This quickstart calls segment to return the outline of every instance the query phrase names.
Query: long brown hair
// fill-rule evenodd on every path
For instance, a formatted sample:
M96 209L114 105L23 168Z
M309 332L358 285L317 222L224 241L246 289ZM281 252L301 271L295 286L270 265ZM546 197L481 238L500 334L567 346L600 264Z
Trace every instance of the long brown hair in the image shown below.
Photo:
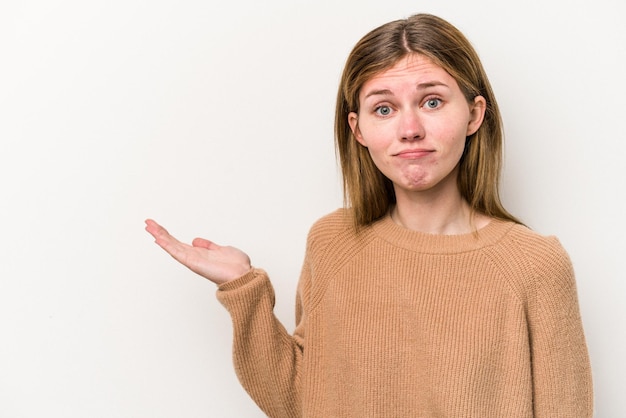
M335 118L335 140L343 177L344 203L352 209L357 227L367 225L385 215L396 201L393 185L377 168L371 158L367 149L356 141L348 123L349 112L359 112L359 94L364 83L376 75L392 67L406 55L417 53L427 57L447 71L457 82L469 103L477 96L484 96L487 105L484 120L477 132L467 138L465 151L461 159L457 181L461 195L469 204L472 210L496 218L520 222L505 210L501 203L498 190L503 150L503 131L501 117L494 94L476 51L462 33L447 21L429 14L418 14L406 19L389 22L367 33L354 47L347 60L341 79L337 98Z

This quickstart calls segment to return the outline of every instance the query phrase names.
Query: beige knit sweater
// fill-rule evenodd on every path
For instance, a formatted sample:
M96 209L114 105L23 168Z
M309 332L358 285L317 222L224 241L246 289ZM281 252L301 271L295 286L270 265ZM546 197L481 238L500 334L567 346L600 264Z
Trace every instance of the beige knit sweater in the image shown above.
M590 366L580 318L574 278L570 259L555 237L544 237L513 223L493 220L476 234L450 236L422 234L399 227L387 216L356 234L344 210L340 210L321 219L311 229L297 295L295 332L291 336L273 315L274 293L266 273L258 269L219 288L217 297L230 312L234 326L234 363L241 384L269 417L363 418L430 417L552 417L579 418L592 416L592 388Z

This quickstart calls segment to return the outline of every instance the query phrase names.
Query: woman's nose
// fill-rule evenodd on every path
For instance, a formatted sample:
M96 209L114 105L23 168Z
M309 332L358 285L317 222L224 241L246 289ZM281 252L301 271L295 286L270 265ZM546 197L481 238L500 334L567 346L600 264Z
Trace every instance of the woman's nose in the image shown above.
M424 136L424 127L422 122L419 116L415 110L409 110L402 112L401 116L399 119L399 138L404 141L409 141L422 139Z

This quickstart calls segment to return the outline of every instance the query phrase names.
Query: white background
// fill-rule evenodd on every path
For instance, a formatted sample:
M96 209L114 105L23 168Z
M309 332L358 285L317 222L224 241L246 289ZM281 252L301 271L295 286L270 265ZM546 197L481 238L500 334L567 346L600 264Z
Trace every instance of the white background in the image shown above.
M597 417L626 417L626 317L624 187L626 95L625 10L621 0L515 2L494 0L388 1L139 1L3 1L0 12L0 417L263 417L237 382L231 363L231 327L229 317L214 296L215 286L185 270L157 247L143 228L143 219L153 217L186 242L199 235L248 251L255 265L268 269L277 292L276 314L293 330L294 296L308 228L314 220L342 204L333 144L332 122L338 77L351 47L362 35L380 24L419 12L436 13L458 26L478 49L503 109L507 138L503 196L507 207L537 231L558 236L571 255L577 273L580 301L594 371Z

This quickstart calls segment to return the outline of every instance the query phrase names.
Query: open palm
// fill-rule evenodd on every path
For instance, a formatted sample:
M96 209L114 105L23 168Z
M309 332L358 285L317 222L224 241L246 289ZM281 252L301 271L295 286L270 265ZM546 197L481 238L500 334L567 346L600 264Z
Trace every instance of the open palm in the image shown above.
M229 246L221 246L203 238L197 238L193 240L191 245L181 242L175 238L164 228L153 220L149 219L146 221L146 230L155 238L155 242L175 259L196 273L219 285L242 276L251 269L249 257L239 249Z

